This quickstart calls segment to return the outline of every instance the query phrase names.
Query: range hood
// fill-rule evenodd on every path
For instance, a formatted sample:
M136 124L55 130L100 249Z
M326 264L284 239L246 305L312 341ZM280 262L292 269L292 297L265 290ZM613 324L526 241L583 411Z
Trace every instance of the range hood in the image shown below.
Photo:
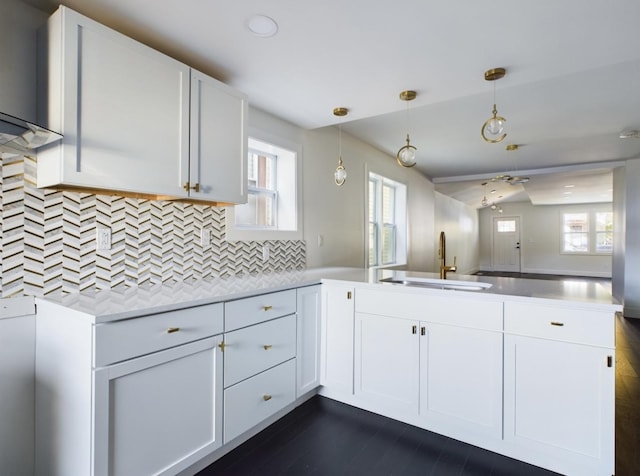
M7 114L0 112L0 146L5 146L32 150L55 141L62 139L62 135L45 128Z

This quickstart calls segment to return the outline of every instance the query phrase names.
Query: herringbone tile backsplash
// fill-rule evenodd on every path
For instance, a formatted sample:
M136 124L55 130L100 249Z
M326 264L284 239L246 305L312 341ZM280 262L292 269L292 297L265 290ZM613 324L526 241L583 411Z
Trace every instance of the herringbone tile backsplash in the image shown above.
M225 210L217 207L41 189L35 187L35 160L28 157L16 156L2 158L0 214L0 297L28 294L38 296L62 292L76 292L89 289L107 289L115 286L180 281L301 269L305 267L305 241L227 242L225 234ZM96 230L100 227L111 229L112 246L110 250L96 250ZM211 246L201 246L200 231L203 227L212 230ZM270 257L265 263L262 258L262 246L269 245Z

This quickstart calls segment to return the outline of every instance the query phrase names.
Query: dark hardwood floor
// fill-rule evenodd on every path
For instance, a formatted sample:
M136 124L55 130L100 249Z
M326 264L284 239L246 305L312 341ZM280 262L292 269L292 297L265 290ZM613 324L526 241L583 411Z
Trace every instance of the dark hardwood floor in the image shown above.
M553 475L554 473L424 430L321 397L316 396L199 473L199 476L292 475L368 475L429 475L440 476L503 475L516 476ZM640 320L617 317L616 365L616 476L640 476ZM553 276L547 279L577 278Z

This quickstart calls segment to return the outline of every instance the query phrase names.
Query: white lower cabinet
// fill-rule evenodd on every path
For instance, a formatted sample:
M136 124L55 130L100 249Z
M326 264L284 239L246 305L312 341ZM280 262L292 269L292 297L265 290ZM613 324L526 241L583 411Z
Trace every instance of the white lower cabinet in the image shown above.
M323 284L322 291L322 319L321 342L321 370L320 383L338 394L352 395L354 390L354 301L355 291L353 286L342 285L333 284Z
M614 473L615 370L613 322L603 313L570 310L556 311L547 307L506 303L505 312L505 354L505 374L504 378L505 396L505 440L510 446L516 457L544 466L564 474L609 476ZM584 325L591 321L598 324L593 333L593 326Z
M297 341L296 362L297 366L296 385L296 397L299 397L317 388L320 383L320 343L321 321L321 285L297 288Z
M222 357L217 345L219 339L210 338L96 370L94 375L95 395L95 432L94 475L128 475L173 474L222 446Z

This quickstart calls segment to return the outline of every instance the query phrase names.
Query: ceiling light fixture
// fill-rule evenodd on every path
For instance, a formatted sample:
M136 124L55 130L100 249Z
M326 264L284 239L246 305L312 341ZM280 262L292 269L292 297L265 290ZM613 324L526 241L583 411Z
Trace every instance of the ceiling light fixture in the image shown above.
M245 24L248 30L254 35L259 37L266 38L275 36L278 31L278 25L275 20L265 15L258 14L251 17L246 20Z
M410 137L407 131L406 144L397 151L396 158L398 164L404 167L412 167L416 165L415 156L416 147L410 144ZM409 129L408 124L409 123L408 116L408 102L414 100L417 95L416 91L408 90L400 92L400 99L407 102L406 108L407 130Z
M484 188L485 186L485 192L482 200L481 201L481 206L483 207L487 207L489 203L486 197L486 188L487 182L484 182L481 184ZM493 193L494 193L494 191L490 192Z
M484 73L485 80L494 82L494 102L492 111L492 115L483 125L481 129L481 136L486 142L493 143L501 142L507 135L504 131L505 118L497 115L497 112L495 96L495 81L505 76L506 72L505 68L495 68L489 70Z
M620 139L639 138L640 138L640 131L636 130L625 130L620 133L619 136Z
M337 186L341 186L345 183L347 176L346 170L343 165L342 156L342 147L341 132L342 122L339 125L339 156L338 165L334 173L334 181ZM348 113L348 109L343 107L337 107L333 109L333 114L338 117L345 117Z

